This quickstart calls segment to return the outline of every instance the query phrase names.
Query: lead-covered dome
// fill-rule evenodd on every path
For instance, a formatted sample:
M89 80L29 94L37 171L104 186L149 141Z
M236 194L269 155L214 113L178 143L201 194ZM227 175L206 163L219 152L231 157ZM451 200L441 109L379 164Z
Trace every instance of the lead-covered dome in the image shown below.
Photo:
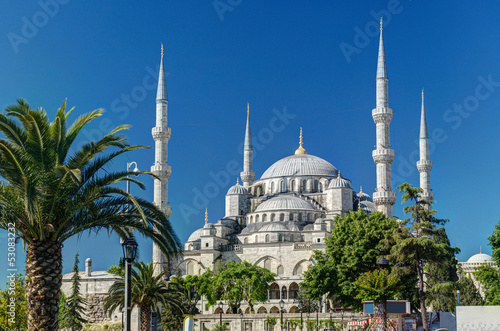
M276 177L299 176L321 176L332 177L337 176L338 171L332 164L321 158L307 154L299 154L286 157L276 162L267 169L262 176L261 179L273 178Z
M248 192L246 188L238 184L233 186L228 190L227 195L231 195L236 194L243 195L248 194Z
M331 180L330 184L329 184L328 188L351 188L351 186L350 181L347 180L341 177L340 172L338 172L338 177Z
M279 222L268 222L270 223L266 224L259 229L259 232L276 232L289 231L289 229L283 223Z
M286 195L278 196L263 202L256 208L254 212L272 211L291 210L315 210L313 206L308 202L302 199L292 196Z
M199 229L198 229L191 234L187 241L188 242L193 242L201 239L201 236L203 232L203 228Z
M489 255L481 252L481 253L473 255L468 259L467 263L480 263L489 262L493 262L493 258Z

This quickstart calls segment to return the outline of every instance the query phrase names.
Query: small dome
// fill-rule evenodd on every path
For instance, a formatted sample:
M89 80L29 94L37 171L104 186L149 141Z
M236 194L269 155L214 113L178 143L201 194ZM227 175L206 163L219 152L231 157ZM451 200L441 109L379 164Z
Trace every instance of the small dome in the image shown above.
M376 205L371 201L367 200L363 200L365 201L361 201L360 204L361 208L367 213L371 213L377 211Z
M360 202L361 201L371 201L373 202L372 198L367 194L363 192L362 187L360 188L360 192L356 194L356 195Z
M259 229L259 232L276 232L289 231L289 230L283 223L279 222L269 222L269 224L266 224Z
M239 184L239 180L237 180L237 184L229 188L228 192L227 190L227 195L240 194L244 195L247 194L248 194L248 190L244 187Z
M328 187L329 189L334 188L351 188L350 181L341 177L340 172L338 172L338 174L337 178L332 179Z
M201 237L203 229L199 229L195 231L194 231L190 236L187 241L187 242L191 242L199 240L201 240Z
M313 206L308 202L302 199L293 196L287 195L281 195L283 196L278 196L270 199L263 202L256 208L254 212L272 211L291 210L315 210Z
M473 255L468 259L467 263L469 263L473 262L478 263L493 262L493 258L489 255L481 252L481 253Z

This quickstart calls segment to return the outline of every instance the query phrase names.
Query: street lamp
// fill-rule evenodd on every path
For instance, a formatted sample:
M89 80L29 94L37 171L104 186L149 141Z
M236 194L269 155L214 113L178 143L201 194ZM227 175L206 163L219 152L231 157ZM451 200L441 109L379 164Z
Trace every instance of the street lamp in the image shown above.
M284 304L285 304L282 298L279 303L281 316L280 318L280 322L281 330L283 330L283 316Z
M220 331L222 331L222 318L223 306L223 302L221 301L219 302L220 314Z
M131 321L131 275L132 263L135 259L137 255L137 249L138 245L133 237L129 237L123 242L122 246L125 263L125 311L125 331L130 331Z
M388 269L389 267L389 262L386 258L382 256L377 262L377 266L379 271L383 269Z
M301 301L298 306L298 308L300 312L300 319L301 331L303 330L303 314L304 306Z
M134 166L135 164L135 168L133 170L135 173L139 172L139 170L136 162L134 161L132 162L127 162L127 172L130 172L131 170L130 170L133 164ZM129 193L130 193L130 183L128 180L126 183L126 192ZM128 175L127 177L129 177Z

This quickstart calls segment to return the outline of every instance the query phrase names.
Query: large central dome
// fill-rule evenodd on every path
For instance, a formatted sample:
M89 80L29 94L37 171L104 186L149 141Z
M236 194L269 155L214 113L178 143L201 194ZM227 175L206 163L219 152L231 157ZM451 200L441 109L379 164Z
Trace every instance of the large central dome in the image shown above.
M299 154L286 157L276 162L267 169L262 176L261 179L266 179L276 177L305 176L319 176L336 177L338 173L337 169L333 165L321 158L307 154Z

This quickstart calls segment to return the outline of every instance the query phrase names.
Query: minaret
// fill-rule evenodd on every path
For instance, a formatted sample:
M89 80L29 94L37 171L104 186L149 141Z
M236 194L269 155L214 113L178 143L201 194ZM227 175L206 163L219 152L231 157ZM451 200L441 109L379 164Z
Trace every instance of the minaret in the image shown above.
M376 125L376 148L372 153L373 158L376 165L377 188L373 195L373 199L378 211L384 212L389 218L393 218L393 206L396 200L396 193L392 191L392 184L391 165L394 159L394 150L391 149L390 138L390 125L393 115L393 111L388 104L388 79L382 29L382 17L380 23L380 35L376 83L376 108L372 110L372 116Z
M420 156L420 160L416 163L418 170L420 174L420 187L423 190L420 195L421 199L427 201L431 201L434 199L434 195L431 191L431 186L430 173L433 166L433 162L429 158L429 146L428 135L424 102L424 92L422 89L422 101L421 112L420 133L419 142ZM431 209L431 205L430 204L426 205L426 209Z
M168 99L167 93L163 59L163 43L161 49L161 60L159 74L156 102L156 126L152 128L152 135L155 142L155 162L150 171L159 177L159 179L154 179L154 203L160 210L164 212L167 218L171 215L171 208L168 204L168 180L171 174L171 168L168 164L168 142L171 135L171 129L167 127ZM169 268L169 262L157 245L153 243L153 252L152 259L153 263L156 267L155 272L156 275Z
M243 170L240 174L244 187L247 188L254 182L255 176L255 172L252 171L253 165L253 151L251 133L250 127L249 108L249 104L247 104L247 119L245 136L244 145L244 161Z

